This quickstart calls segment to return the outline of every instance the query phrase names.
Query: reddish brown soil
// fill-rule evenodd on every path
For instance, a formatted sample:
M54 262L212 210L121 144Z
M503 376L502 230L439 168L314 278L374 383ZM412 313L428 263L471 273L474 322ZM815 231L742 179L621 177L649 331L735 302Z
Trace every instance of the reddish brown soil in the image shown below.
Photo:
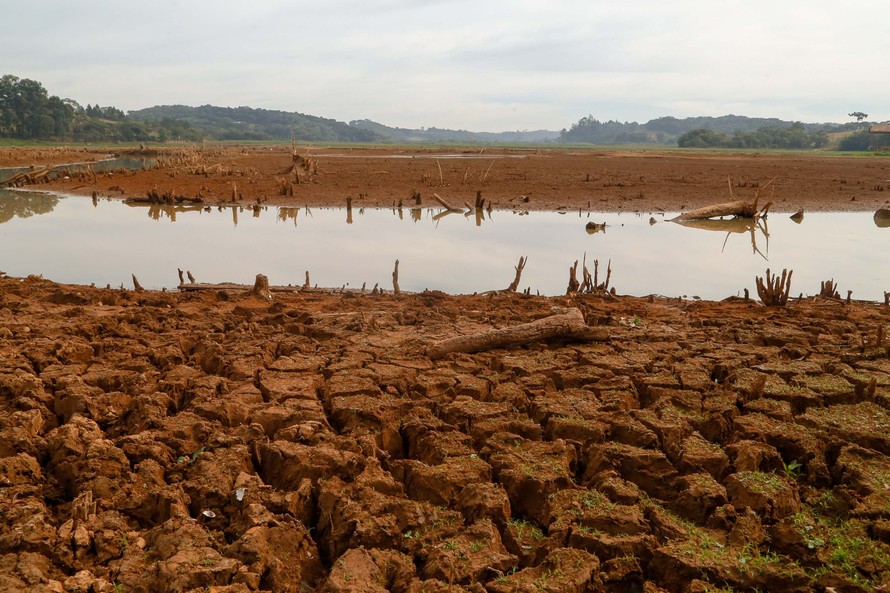
M182 592L187 591L546 592L886 590L890 576L890 307L822 299L769 308L741 301L718 303L599 297L541 298L505 293L457 298L438 293L378 296L313 292L276 295L269 301L240 292L158 293L62 286L36 278L0 280L0 591ZM553 342L429 360L424 347L444 338L527 322L553 314L555 307L580 307L588 324L606 327L611 340L584 344Z
M773 210L872 211L890 204L890 160L878 156L842 157L821 153L805 155L651 151L647 152L483 149L481 158L431 158L437 155L456 154L479 157L480 149L428 150L316 148L299 150L317 160L319 174L293 187L293 196L281 195L282 187L293 180L286 172L292 165L291 147L257 147L253 146L161 151L162 167L154 170L54 181L44 188L51 190L114 197L143 197L154 188L160 194L201 198L208 203L231 202L234 184L236 196L244 204L264 203L281 205L344 206L348 195L356 206L413 205L412 194L419 191L424 205L434 205L433 192L458 207L474 202L477 190L496 208L610 211L681 211L730 200L729 179L736 199L753 199L758 187L775 180L762 199L774 202ZM0 150L0 165L70 161L72 154L63 151L54 156L49 148L30 156L25 148Z
M0 168L7 167L28 167L32 166L36 169L52 165L86 162L90 162L106 158L113 152L99 149L85 148L61 147L31 148L21 147L1 147L0 152Z
M400 296L310 291L263 299L238 290L177 293L104 290L0 275L0 591L173 592L529 592L882 591L890 587L890 306L815 298L775 309L737 299L723 303L608 296L530 297L509 293L459 297L433 293ZM776 179L773 199L781 210L872 210L885 204L889 162L881 159L754 155L532 151L520 159L448 160L436 159L373 159L318 156L319 173L284 197L277 192L292 161L289 149L249 147L165 154L161 169L55 181L39 189L140 198L150 192L228 202L234 185L243 203L342 205L349 195L357 206L411 204L414 190L428 206L434 192L459 206L480 191L498 207L610 210L681 210L728 199L727 176L737 197L753 197L757 185ZM581 344L556 341L430 360L425 348L439 340L538 320L566 307L579 307L588 325L605 327L609 340ZM0 151L0 165L84 161L60 150Z

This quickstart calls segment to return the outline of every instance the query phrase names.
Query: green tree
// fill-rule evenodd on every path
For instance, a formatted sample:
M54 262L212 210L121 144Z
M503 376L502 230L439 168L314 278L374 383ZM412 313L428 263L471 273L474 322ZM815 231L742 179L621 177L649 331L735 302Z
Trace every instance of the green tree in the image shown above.
M719 147L728 145L729 141L725 134L716 132L712 130L704 128L697 128L683 134L678 138L677 143L679 147L705 148L710 147Z

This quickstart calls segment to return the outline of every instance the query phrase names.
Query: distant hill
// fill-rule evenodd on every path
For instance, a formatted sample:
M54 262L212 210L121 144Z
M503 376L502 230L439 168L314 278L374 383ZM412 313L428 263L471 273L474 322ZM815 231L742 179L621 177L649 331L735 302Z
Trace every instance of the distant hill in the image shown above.
M555 141L560 135L558 131L543 130L499 132L473 132L465 130L453 130L437 128L414 129L391 127L369 120L365 119L348 122L350 126L365 130L371 131L392 141L404 143L442 143L442 142L495 144L500 143L543 143Z
M830 123L811 123L805 124L773 118L754 118L745 116L731 115L716 117L690 117L681 119L669 116L653 119L643 124L634 122L601 121L591 115L582 118L568 129L562 129L558 141L562 143L623 144L647 144L676 145L678 138L694 130L709 130L716 133L731 136L737 134L751 134L763 129L787 129L793 126L802 126L804 131L809 134L854 131L863 124L853 123L840 124Z
M821 135L854 131L863 124L805 124L772 118L756 118L734 115L679 118L669 116L653 119L643 124L635 122L601 121L591 116L584 117L570 127L559 132L546 130L499 132L475 132L432 127L418 129L391 127L368 119L354 120L348 123L302 113L240 107L165 105L128 112L128 119L168 126L174 121L186 126L204 137L220 140L288 140L293 137L302 142L322 142L499 144L584 143L608 145L626 145L630 144L672 146L681 145L737 145L741 147L756 147L784 134L793 127L799 137L803 131L813 139L819 134L819 141L803 140L802 147L825 145ZM687 136L691 131L694 137L690 140ZM713 132L710 136L701 130Z
M186 122L192 127L208 137L220 140L288 140L294 137L303 142L379 142L385 140L382 136L372 131L334 120L300 113L242 107L233 108L205 105L198 107L179 105L164 105L128 112L130 118L147 121L162 121L167 118Z

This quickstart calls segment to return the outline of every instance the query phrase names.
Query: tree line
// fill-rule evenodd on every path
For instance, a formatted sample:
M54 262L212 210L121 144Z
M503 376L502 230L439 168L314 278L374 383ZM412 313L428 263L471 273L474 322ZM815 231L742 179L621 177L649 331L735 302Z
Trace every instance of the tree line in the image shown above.
M660 117L641 124L634 122L600 121L591 115L582 118L568 129L562 129L558 142L563 143L677 145L681 147L720 148L754 148L809 149L823 148L829 144L829 133L838 132L852 133L851 140L842 142L841 150L853 150L852 145L867 144L867 139L860 139L857 133L861 127L858 123L828 124L817 124L785 121L774 118L754 118L732 115L716 117L692 117L681 119L670 117ZM857 112L850 116L868 116Z
M57 140L87 142L134 142L178 140L200 141L202 135L184 122L169 118L161 118L155 121L141 121L130 117L121 110L112 106L88 105L84 107L72 99L65 99L49 94L40 82L11 75L0 76L0 137L14 138L24 140Z
M789 149L806 149L821 148L827 145L828 137L825 131L820 130L808 131L801 122L793 122L790 127L766 126L751 132L737 131L730 135L704 128L696 128L678 136L677 143L679 147L716 148L766 148Z

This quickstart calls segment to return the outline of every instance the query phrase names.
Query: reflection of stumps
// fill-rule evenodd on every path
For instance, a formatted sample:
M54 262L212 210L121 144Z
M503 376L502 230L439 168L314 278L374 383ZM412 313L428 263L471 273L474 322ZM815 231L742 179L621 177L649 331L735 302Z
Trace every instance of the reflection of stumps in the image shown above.
M421 194L418 192L413 192L413 197L415 201L415 206L420 206L422 201Z
M395 295L400 295L400 289L398 279L399 274L398 272L399 262L398 258L395 262L394 270L392 274L393 284L393 290Z
M268 278L262 274L258 274L256 277L255 284L252 290L252 295L266 299L271 299L272 297L269 287Z
M347 208L347 224L352 224L353 222L352 211L352 200L351 196L346 198Z
M134 286L135 291L140 292L144 290L143 288L136 277L135 274L132 274L132 278Z

